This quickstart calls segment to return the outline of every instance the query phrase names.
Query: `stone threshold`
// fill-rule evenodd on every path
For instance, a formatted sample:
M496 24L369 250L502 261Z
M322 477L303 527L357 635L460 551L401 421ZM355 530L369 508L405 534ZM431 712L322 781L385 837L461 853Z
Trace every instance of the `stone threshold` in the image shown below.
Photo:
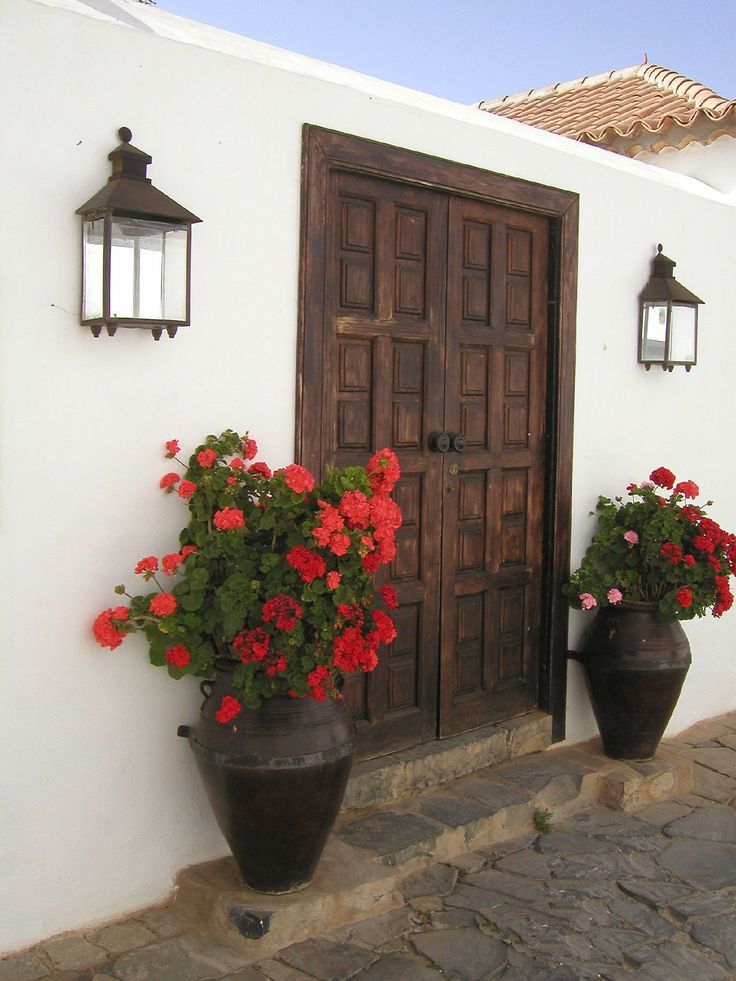
M331 836L312 885L299 892L281 896L266 896L244 888L232 857L188 868L177 875L173 910L256 962L269 957L281 948L404 905L401 884L409 875L476 849L536 832L546 818L554 822L599 805L628 811L693 789L693 764L686 754L663 744L653 762L625 763L604 757L598 741L540 752L488 766L472 767L453 778L438 781L435 777L451 771L454 752L462 757L463 736L458 743L447 750L445 771L433 757L431 748L397 754L395 761L378 760L357 766L356 787ZM408 796L398 797L398 786L418 760L433 760L416 767L429 783L423 790L413 783ZM390 793L380 794L381 766L396 778ZM358 805L367 797L381 800L365 808ZM442 748L430 743L441 756Z
M343 810L355 810L404 798L443 784L478 770L546 749L551 745L552 717L544 712L535 711L530 713L452 737L430 741L400 752L354 764L343 804Z

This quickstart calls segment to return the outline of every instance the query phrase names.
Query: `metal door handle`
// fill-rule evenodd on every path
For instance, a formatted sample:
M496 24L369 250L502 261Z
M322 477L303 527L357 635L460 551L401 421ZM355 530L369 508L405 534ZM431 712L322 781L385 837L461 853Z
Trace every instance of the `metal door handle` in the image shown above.
M462 434L449 434L452 448L455 452L461 453L465 451L467 443L466 435Z
M431 451L445 453L451 448L451 439L450 435L444 432L432 432L429 437L429 448Z

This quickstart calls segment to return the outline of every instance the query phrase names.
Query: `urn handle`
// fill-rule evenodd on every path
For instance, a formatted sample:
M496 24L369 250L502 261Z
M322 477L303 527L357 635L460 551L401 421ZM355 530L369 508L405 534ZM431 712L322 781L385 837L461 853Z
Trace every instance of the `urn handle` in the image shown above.
M204 697L205 701L204 705L211 694L214 686L214 680L204 680L200 682L199 689L201 693Z

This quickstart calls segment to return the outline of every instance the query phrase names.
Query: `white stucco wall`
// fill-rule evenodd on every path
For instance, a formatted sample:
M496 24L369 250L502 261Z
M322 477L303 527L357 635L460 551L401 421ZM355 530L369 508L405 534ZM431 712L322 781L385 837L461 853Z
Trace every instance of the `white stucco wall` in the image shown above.
M574 491L574 561L583 553L592 525L587 515L599 492L616 493L660 464L700 483L724 526L736 528L735 463L730 448L729 406L736 349L731 285L736 264L736 206L696 182L482 113L184 22L151 7L121 2L119 22L107 15L113 0L4 0L0 6L0 117L5 141L0 166L4 224L0 240L0 394L3 431L0 452L4 615L0 629L1 744L0 951L19 947L64 929L80 927L165 898L177 869L225 852L178 724L195 720L199 699L195 684L175 684L148 664L142 642L132 637L115 654L97 649L88 630L95 613L114 602L112 584L132 580L131 569L141 556L170 550L183 512L157 489L163 440L176 436L188 448L206 432L249 427L272 466L292 460L299 234L301 128L304 121L579 192L581 201ZM134 144L153 154L152 181L204 219L194 230L192 327L156 344L142 331L95 339L78 324L79 222L73 211L105 182L120 125L132 128ZM708 302L702 310L699 363L692 373L645 371L636 364L637 299L658 240L675 259L683 282ZM736 706L733 664L736 618L688 625L695 661L669 732ZM587 739L595 730L575 664L570 667L568 738ZM574 646L584 618L576 614L570 634Z
M695 178L711 187L733 197L736 193L736 136L725 134L707 144L693 141L680 150L669 146L656 153L645 151L637 155L636 160Z

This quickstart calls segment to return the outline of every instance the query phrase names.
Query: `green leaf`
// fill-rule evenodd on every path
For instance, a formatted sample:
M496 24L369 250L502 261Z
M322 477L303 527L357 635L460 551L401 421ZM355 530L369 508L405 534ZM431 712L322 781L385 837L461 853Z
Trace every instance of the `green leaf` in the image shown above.
M198 590L192 589L189 593L181 597L181 605L184 610L191 612L199 610L204 603L204 593Z

